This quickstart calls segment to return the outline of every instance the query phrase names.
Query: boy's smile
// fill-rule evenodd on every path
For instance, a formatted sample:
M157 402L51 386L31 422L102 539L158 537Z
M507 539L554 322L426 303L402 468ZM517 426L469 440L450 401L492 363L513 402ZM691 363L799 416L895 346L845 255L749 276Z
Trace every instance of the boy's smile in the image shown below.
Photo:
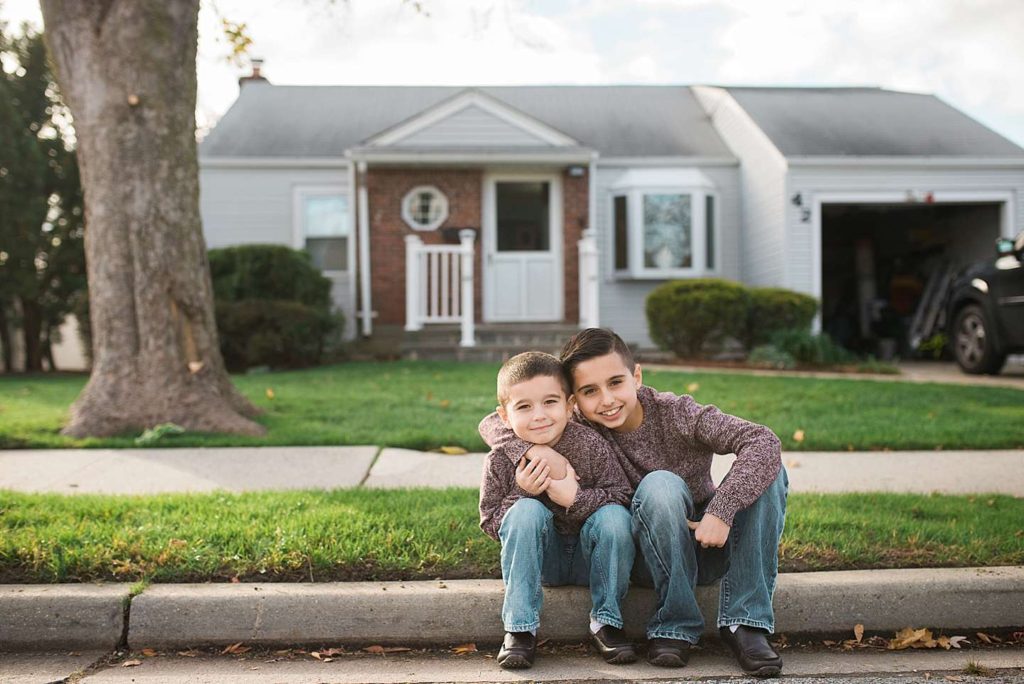
M551 446L558 442L562 435L572 413L572 401L565 396L561 381L549 376L538 376L516 384L509 388L507 402L498 408L499 415L518 437L530 443Z
M642 373L638 363L631 372L617 352L612 352L578 363L573 370L574 395L581 412L588 420L619 432L630 432L638 428L643 422L643 410L637 396L637 389L642 383Z

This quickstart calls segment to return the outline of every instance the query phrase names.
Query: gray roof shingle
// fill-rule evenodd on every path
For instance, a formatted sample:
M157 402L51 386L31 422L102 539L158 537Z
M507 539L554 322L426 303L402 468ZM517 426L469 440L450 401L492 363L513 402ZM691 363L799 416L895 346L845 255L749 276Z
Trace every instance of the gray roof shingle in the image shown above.
M1024 157L1023 149L933 95L909 93L873 88L806 88L726 87L729 92L785 156L925 156Z
M200 146L201 157L339 157L349 148L358 146L365 140L461 92L465 87L377 86L276 86L264 83L247 83L242 87L240 96ZM734 158L687 86L498 86L474 88L560 131L600 153L602 157L631 156L684 156Z

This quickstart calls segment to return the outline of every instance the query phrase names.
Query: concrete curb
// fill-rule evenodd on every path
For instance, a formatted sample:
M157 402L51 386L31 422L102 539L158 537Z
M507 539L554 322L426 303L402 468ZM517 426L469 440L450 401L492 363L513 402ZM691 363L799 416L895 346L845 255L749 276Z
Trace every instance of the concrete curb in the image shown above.
M503 592L500 580L455 580L451 581L322 583L318 584L173 584L152 586L131 601L128 637L130 647L176 648L241 642L264 645L345 644L445 645L464 642L497 643L503 636L499 618ZM890 632L908 626L969 632L989 628L1024 627L1024 566L987 568L885 570L780 574L775 597L777 632L789 634L849 634L858 622L869 632ZM123 633L128 585L0 585L0 650L114 648ZM540 637L576 642L586 640L590 597L585 587L545 588L545 604ZM634 588L625 602L626 630L638 639L655 604L652 590ZM697 595L711 635L714 631L718 588L700 587Z
M53 649L113 649L120 641L125 629L125 610L130 594L130 584L82 585L58 585L0 585L0 651L43 651Z

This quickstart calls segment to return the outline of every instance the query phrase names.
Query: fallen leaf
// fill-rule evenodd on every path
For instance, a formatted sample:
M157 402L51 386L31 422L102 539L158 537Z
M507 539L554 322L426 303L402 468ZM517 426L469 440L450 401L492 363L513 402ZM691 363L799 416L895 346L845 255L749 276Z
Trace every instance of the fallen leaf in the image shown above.
M333 662L334 659L329 657L326 657L321 661L326 663Z
M908 627L897 632L895 638L891 640L888 645L888 650L903 650L909 648L935 648L938 644L934 639L930 630L926 629L916 629Z
M547 638L540 640L536 645L538 648L543 646L548 643L550 639Z
M792 460L787 461L786 466L788 468L797 468L801 466L800 461L794 459L790 459Z
M437 450L441 453L447 455L463 455L469 452L464 448L456 446L442 446Z
M825 640L821 643L826 646L833 646L837 645L838 642L831 640Z
M864 628L863 624L857 624L854 628L854 634L857 642L859 643L863 640Z
M961 644L965 643L969 644L967 637L963 636L953 636L948 638L949 644L952 648L961 649Z
M153 649L149 648L143 648L141 652L144 656L149 657L154 657L158 655L157 651Z
M132 659L134 660L129 660L122 663L122 667L131 667L140 666L142 663L142 661Z
M310 656L318 660L321 660L321 656L319 652L315 651L309 653Z
M284 649L275 651L274 652L275 655L283 656L287 656L292 655L292 649Z
M692 394L698 391L700 387L699 383L694 382L687 385L686 390L686 394Z
M228 646L221 652L221 655L228 654L242 654L247 652L251 650L250 647L243 646L243 642L239 642Z
M267 389L266 387L265 393L267 398L273 400L275 397L275 393L273 389L268 387Z
M177 652L178 656L194 658L201 654L199 650L193 649L189 649L189 650Z
M439 401L439 406L442 408L447 408L451 405L451 401L447 399L446 399Z
M408 647L386 647L379 645L372 645L362 649L364 652L383 655L384 654L406 652L413 650Z
M999 643L1001 641L998 637L982 632L977 632L976 635L981 641L987 644Z
M230 583L240 583L240 581L239 577L235 576L230 578Z
M477 650L475 643L467 643L459 645L452 648L451 651L457 655L463 655L472 652L476 652Z
M339 647L333 648L324 649L320 651L321 655L326 656L332 657L338 655L346 653L344 647Z
M795 431L793 435L793 440L798 443L802 443L805 438L805 431L801 429Z

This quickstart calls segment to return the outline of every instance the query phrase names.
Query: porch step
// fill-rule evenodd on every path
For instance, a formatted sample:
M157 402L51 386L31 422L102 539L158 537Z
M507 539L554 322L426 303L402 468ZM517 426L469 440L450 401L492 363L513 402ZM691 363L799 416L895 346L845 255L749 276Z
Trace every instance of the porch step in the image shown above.
M534 324L528 325L497 324L476 326L476 347L459 347L460 331L459 326L429 326L420 331L405 333L401 345L401 356L409 359L501 362L518 353L534 350L547 352L557 355L565 341L579 330L579 326L564 324Z

